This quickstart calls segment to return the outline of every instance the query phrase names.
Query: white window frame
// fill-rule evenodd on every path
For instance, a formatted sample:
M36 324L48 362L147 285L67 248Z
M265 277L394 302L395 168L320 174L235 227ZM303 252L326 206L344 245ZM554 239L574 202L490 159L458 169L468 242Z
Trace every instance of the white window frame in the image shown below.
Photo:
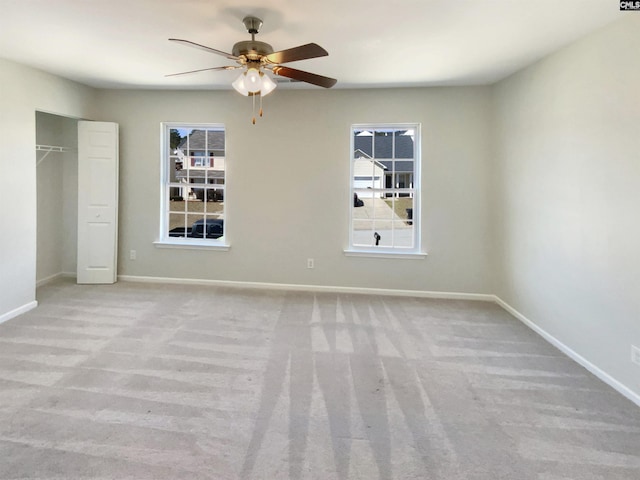
M345 255L352 256L399 258L426 258L426 253L422 250L421 235L421 141L421 125L417 123L379 123L374 124L355 124L350 127L350 145L349 194L349 205L348 246L344 251ZM400 189L383 187L374 191L401 191L405 194L408 189L413 196L413 207L412 222L413 226L412 247L366 246L354 245L353 231L353 206L355 189L354 184L355 147L354 136L356 131L365 130L393 130L414 129L413 187Z
M170 207L170 201L167 187L170 177L169 167L170 145L170 133L172 129L223 129L226 139L226 128L224 124L214 123L163 122L162 121L160 137L161 166L160 173L160 187L159 238L153 244L159 248L176 248L222 250L229 250L230 246L228 242L227 195L228 178L226 164L227 159L226 144L225 140L225 153L224 204L224 213L223 236L217 239L209 238L190 238L168 237L168 227ZM186 151L186 161L190 161L190 152ZM203 184L204 189L207 184Z

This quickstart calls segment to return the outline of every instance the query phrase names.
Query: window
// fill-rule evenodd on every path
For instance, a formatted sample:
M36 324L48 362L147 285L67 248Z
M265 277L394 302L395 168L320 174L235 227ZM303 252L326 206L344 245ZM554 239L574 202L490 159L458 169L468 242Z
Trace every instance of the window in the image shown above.
M351 132L351 187L350 244L347 253L374 253L379 254L420 253L419 198L419 180L420 152L419 125L415 124L405 125L353 125Z
M195 245L225 245L225 131L222 125L200 125L167 123L162 126L163 137L162 160L162 205L160 243Z

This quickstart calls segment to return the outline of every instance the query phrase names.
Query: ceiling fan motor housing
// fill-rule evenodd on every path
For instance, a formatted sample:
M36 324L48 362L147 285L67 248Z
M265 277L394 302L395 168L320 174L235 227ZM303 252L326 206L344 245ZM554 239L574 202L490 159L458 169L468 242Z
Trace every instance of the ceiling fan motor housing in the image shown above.
M239 57L243 56L252 61L259 61L262 57L270 54L274 52L272 46L264 42L252 40L248 41L240 41L235 44L232 49L232 55Z

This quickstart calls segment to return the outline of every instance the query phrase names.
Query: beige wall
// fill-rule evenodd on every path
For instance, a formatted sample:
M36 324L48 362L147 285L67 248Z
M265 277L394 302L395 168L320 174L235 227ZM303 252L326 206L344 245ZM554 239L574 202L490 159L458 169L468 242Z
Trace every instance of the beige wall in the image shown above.
M91 117L94 90L76 83L8 61L0 59L0 144L4 146L0 151L0 176L2 183L0 190L0 321L11 316L16 312L33 305L35 300L37 203L36 198L36 110L77 117Z
M494 241L496 248L497 294L532 321L606 373L640 395L640 367L630 362L630 344L640 345L640 134L640 15L630 15L627 19L613 24L496 85L494 89L495 123L495 162L491 169L493 181Z
M100 91L99 103L102 119L119 123L121 136L120 231L119 274L131 275L299 284L481 293L492 293L488 260L487 183L490 139L490 90L485 87L470 88L304 91L280 90L265 99L265 117L251 125L251 101L230 91L181 92L163 91ZM418 260L344 257L343 250L348 243L350 124L366 122L418 122L422 123L423 237L428 259ZM227 187L226 198L228 238L232 246L229 252L158 249L153 245L159 230L160 128L161 121L224 123L227 129ZM315 270L306 269L306 258L315 258ZM128 260L130 249L137 250L137 261Z

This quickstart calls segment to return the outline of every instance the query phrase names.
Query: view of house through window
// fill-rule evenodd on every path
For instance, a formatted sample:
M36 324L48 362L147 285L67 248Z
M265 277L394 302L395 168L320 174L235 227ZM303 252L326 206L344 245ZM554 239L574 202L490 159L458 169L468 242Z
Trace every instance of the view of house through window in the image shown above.
M198 125L164 124L163 185L163 200L162 239L221 239L224 235L225 163L225 134L224 127L219 125Z
M419 224L418 206L419 182L417 151L419 152L419 127L415 125L358 125L352 127L351 191L352 195L350 237L351 248L358 249L389 251L405 251L410 252L419 250L418 240Z

